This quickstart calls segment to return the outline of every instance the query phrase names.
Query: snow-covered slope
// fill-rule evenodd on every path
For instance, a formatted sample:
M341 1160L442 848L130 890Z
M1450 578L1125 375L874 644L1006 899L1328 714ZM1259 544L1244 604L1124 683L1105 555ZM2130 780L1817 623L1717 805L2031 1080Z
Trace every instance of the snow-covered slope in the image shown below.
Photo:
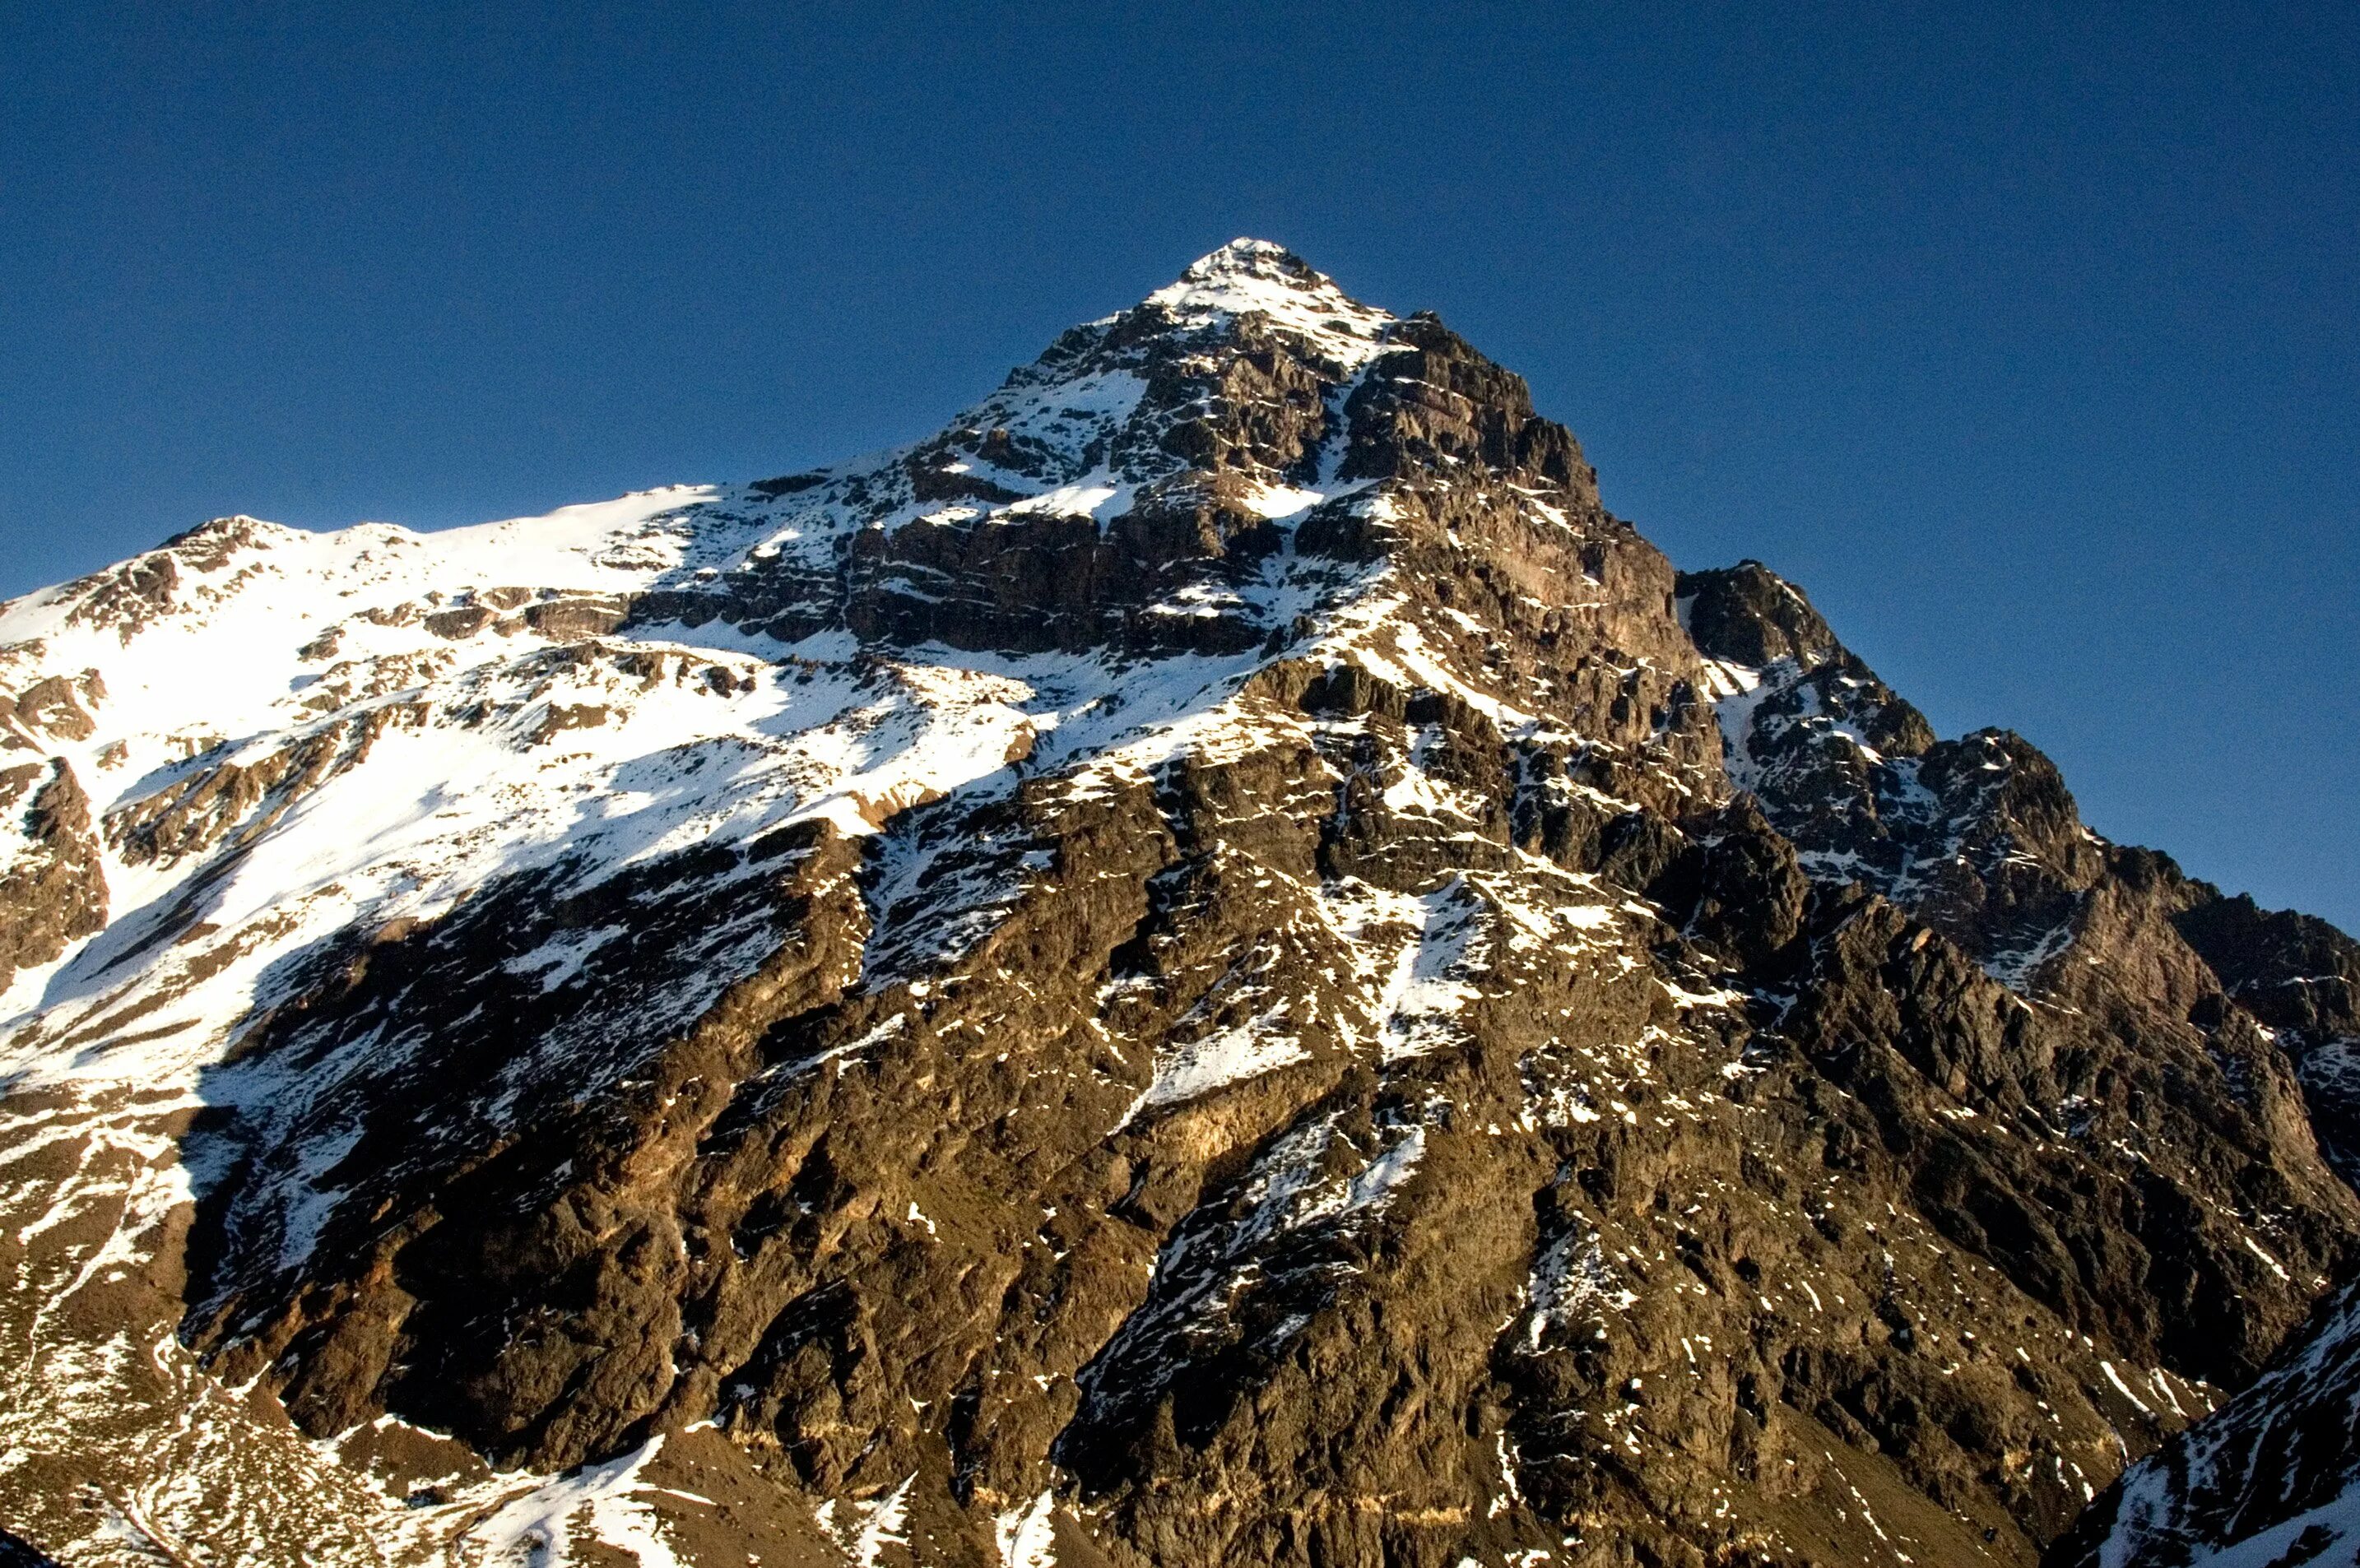
M798 485L674 488L430 536L375 524L317 536L243 517L220 519L109 572L0 606L0 671L14 690L68 694L9 713L7 750L68 770L93 799L104 844L107 931L16 970L0 999L1 1070L28 1083L67 1075L151 1083L218 1054L235 1022L270 999L264 974L288 953L343 927L432 919L487 881L565 862L573 888L691 845L739 843L812 815L858 835L911 805L1026 763L1037 768L1123 746L1148 757L1174 723L1207 714L1259 660L1239 655L1150 659L1094 646L1027 657L923 642L881 655L836 624L783 641L772 588L799 564L835 579L846 535L1123 513L1138 489L1183 470L1153 444L1170 419L1140 408L1146 383L1101 351L1087 365L1023 374L953 428L1006 437L1004 468L940 440ZM1388 317L1346 301L1332 284L1273 281L1275 248L1246 242L1208 258L1149 302L1199 331L1239 310L1273 311L1342 366L1364 365ZM1152 612L1263 637L1313 608L1368 604L1361 623L1382 618L1372 574L1281 552L1218 589L1190 581ZM1311 474L1311 485L1248 482L1230 500L1249 520L1290 519L1366 486ZM129 1007L144 1018L134 1045L88 1026ZM897 572L876 586L883 600L940 604ZM1339 441L1310 454L1314 470L1340 462Z
M2081 1526L2060 1560L2081 1568L2282 1568L2344 1562L2360 1551L2360 1304L2349 1288L2325 1305L2311 1331L2283 1360L2208 1421L2129 1470Z

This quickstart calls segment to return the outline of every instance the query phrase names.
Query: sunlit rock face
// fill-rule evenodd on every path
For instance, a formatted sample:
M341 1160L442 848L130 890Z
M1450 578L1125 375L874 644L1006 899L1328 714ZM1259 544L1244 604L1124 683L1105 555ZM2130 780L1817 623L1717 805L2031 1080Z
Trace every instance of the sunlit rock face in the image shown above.
M1234 241L1131 310L1071 331L949 428L904 450L738 487L683 487L439 535L216 521L109 571L0 607L0 1523L68 1562L1129 1563L2010 1563L2100 1549L2115 1477L2225 1400L2277 1399L2267 1368L2355 1258L2355 952L2331 927L2259 911L2084 829L2053 766L2014 735L1940 739L1765 568L1682 574L1601 503L1578 443L1438 321L1368 308L1277 245Z

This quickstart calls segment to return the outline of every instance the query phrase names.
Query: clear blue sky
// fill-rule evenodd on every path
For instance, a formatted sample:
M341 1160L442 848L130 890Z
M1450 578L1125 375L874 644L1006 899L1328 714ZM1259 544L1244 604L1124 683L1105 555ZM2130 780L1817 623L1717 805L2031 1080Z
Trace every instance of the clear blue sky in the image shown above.
M1070 323L1126 305L1234 234L1281 239L1364 298L1403 312L1427 306L1533 382L1538 403L1584 439L1612 505L1687 566L1758 556L1805 584L1845 637L1948 732L2005 724L2051 751L2102 832L2169 849L2197 874L2360 926L2360 6L2292 7L1495 6L1022 7L471 5L383 7L0 6L0 595L88 569L232 509L317 528L377 517L431 528L674 481L759 477L924 433Z

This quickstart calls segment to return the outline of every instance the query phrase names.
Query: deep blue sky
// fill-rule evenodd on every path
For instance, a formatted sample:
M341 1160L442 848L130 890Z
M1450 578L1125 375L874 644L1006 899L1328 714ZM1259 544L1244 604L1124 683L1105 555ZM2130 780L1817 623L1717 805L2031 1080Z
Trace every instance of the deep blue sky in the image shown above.
M1279 238L1373 303L1433 310L1533 382L1537 401L1585 441L1611 504L1687 566L1758 556L1804 583L1842 634L1945 731L2012 725L2054 754L2100 831L2169 849L2200 876L2360 924L2360 6L1665 7L1285 5L1131 9L817 7L413 6L397 22L345 7L0 6L0 595L88 569L231 509L316 528L374 517L436 528L670 482L757 477L923 434L1069 324L1129 303L1231 234Z

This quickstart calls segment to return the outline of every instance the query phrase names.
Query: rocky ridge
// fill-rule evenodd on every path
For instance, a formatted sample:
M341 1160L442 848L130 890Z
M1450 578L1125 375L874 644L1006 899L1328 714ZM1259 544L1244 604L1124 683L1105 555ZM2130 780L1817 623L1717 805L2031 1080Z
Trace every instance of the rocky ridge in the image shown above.
M1941 739L1765 569L1680 574L1601 502L1579 445L1503 371L1432 319L1372 310L1275 245L1236 241L1133 309L1074 331L936 437L872 459L729 489L681 489L436 537L217 521L123 566L0 608L0 708L4 1003L0 1522L64 1560L862 1563L2028 1563L2166 1517L2145 1476L2299 1378L2271 1369L2355 1259L2354 945L2320 921L2266 914L2083 828L2053 765L2013 735Z

